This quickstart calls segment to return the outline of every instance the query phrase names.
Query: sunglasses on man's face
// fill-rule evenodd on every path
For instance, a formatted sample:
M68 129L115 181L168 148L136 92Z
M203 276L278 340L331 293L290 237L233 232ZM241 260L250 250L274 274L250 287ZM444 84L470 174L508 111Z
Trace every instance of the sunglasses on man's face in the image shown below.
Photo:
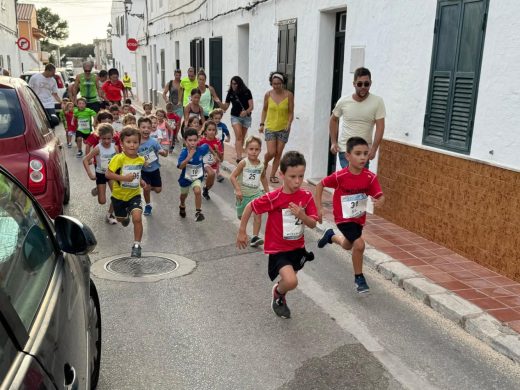
M358 88L364 87L367 88L369 87L371 83L368 81L364 81L366 82L357 82L356 85Z

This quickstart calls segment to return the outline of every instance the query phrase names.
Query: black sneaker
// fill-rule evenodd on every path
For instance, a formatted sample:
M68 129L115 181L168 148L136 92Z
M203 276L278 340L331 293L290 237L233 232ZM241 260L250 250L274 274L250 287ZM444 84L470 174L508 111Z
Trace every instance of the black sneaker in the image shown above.
M205 218L201 211L197 211L195 215L195 221L198 222L203 221Z
M210 200L211 199L209 193L209 191L207 187L204 187L202 192L202 196L207 200Z
M333 243L332 242L332 237L334 236L334 232L333 229L329 229L325 231L322 237L318 242L317 246L319 247L317 248L323 248L325 245Z
M272 295L272 302L271 306L274 313L278 316L285 319L289 319L291 315L290 310L287 306L285 296L278 293L276 289L278 285L278 283L273 286Z
M368 293L369 291L369 287L364 276L362 275L355 277L355 283L357 287L357 292L361 294L362 293Z
M141 246L137 244L134 244L132 247L131 253L131 257L140 258L141 256Z
M224 177L222 175L218 175L217 178L217 182L219 182L219 183L224 181Z
M253 236L250 242L250 246L253 247L257 247L263 244L264 242L264 240L257 236Z
M83 156L83 152L82 151L78 151L76 154L77 159L78 158L81 158Z
M125 219L121 221L121 223L123 227L127 227L129 225L130 221L130 216L128 215Z
M186 211L185 206L179 206L179 215L183 218L187 217L186 216Z

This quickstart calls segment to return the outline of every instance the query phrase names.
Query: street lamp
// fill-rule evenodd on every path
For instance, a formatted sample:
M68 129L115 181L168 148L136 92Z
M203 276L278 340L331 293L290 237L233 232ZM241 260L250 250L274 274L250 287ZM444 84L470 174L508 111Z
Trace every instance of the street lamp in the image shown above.
M144 15L142 12L141 14L131 13L132 5L133 5L132 0L124 0L124 4L125 12L126 13L131 16L133 16L144 20Z
M107 36L109 39L112 35L112 30L113 28L111 23L109 21L107 28Z

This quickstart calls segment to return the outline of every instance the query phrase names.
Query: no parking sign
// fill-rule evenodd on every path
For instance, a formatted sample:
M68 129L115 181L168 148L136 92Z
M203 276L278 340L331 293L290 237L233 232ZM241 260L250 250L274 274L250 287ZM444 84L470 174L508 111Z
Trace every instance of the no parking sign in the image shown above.
M30 42L28 38L24 37L20 37L17 41L16 43L20 50L26 51L30 49Z

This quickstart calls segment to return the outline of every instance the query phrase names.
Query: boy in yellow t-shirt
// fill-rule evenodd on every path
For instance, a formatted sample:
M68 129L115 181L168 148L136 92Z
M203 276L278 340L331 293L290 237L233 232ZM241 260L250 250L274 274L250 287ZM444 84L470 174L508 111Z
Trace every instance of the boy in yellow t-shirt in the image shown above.
M131 253L131 257L141 257L141 240L143 235L141 189L147 184L141 179L141 171L145 161L144 157L138 155L138 150L140 143L140 133L138 129L132 126L125 126L120 134L120 138L123 152L116 155L111 159L105 174L108 180L113 180L113 186L111 200L117 221L121 223L125 227L129 225L131 215L134 228L134 242Z

